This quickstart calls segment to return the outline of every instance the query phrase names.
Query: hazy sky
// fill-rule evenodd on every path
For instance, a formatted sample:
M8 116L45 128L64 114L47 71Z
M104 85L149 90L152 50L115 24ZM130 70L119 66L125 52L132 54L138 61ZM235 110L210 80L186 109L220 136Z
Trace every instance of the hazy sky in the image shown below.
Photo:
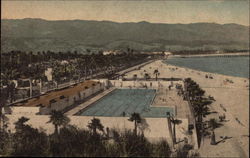
M206 22L214 22L223 24L226 23L236 23L250 26L249 25L249 0L216 0L190 1L155 1L156 0L148 1L143 0L125 1L110 1L105 0L99 1L74 1L70 0L52 1L33 1L29 0L29 1L20 0L16 1L9 0L7 1L2 1L2 19L42 18L49 20L67 20L71 19L94 20L106 20L120 22L130 22L147 21L157 23L183 23Z

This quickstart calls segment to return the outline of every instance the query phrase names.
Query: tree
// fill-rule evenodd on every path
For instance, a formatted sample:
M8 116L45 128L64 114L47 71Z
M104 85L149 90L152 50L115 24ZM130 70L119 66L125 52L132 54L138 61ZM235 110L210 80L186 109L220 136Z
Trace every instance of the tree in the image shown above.
M216 120L216 119L213 118L209 120L209 124L211 128L212 132L211 139L211 143L209 144L213 145L216 145L216 142L214 130L217 126L218 128L218 124Z
M137 134L137 130L138 124L142 122L142 119L139 113L132 113L131 117L128 119L129 121L134 122L134 132L136 136Z
M191 105L193 107L191 107L194 112L197 122L196 121L197 126L198 136L200 136L198 140L200 141L203 136L204 131L203 126L203 117L206 117L207 114L209 114L209 109L208 104L209 106L212 102L211 97L209 98L204 97L205 91L201 89L199 85L194 81L190 78L186 78L184 83L185 83L186 96L185 97Z
M142 135L144 135L144 131L149 130L149 125L146 120L145 118L141 118L141 121L137 126L140 131Z
M5 130L4 126L5 127L4 123L5 124L4 122L6 121L4 121L5 117L3 111L3 109L6 105L8 97L7 98L7 93L3 91L5 90L2 88L0 90L1 97L0 102L0 133L1 131L5 131Z
M182 145L177 148L176 155L172 157L184 158L193 157L199 157L199 154L197 153L195 153L191 155L189 153L192 149L193 151L193 146L189 144L186 144Z
M67 126L61 128L60 131L59 136L60 140L56 139L52 136L49 137L50 144L49 153L51 153L51 156L64 157L74 157L72 156L79 157L85 157L89 156L89 152L90 150L93 154L95 152L88 149L93 148L95 147L91 144L98 146L99 145L95 142L91 142L91 134L88 130L82 129L80 129L76 127L71 125L67 125Z
M88 128L91 130L94 135L97 135L97 129L103 132L104 130L103 131L104 128L100 121L100 119L95 118L94 117L88 125Z
M151 79L150 78L150 77L148 73L145 73L144 76L145 80Z
M134 84L134 88L135 86L135 82L137 79L137 74L134 74L133 76Z
M52 110L50 117L50 120L46 123L52 123L55 127L55 129L54 134L58 135L59 134L59 130L57 129L61 126L64 126L68 124L70 121L71 120L60 111Z
M175 119L172 113L168 112L167 111L167 115L168 123L170 125L168 125L170 133L171 138L172 136L173 146L176 144L176 125L181 124L182 122L181 120ZM172 125L170 124L173 124L173 132L172 129Z
M29 119L30 118L22 117L20 118L19 118L17 122L13 123L15 124L15 128L17 132L20 130L22 130L25 126L25 124Z
M122 132L120 137L121 139L121 143L119 143L120 148L119 151L120 152L122 152L121 156L124 157L150 157L153 151L152 150L152 144L146 139L144 135L140 134L138 134L138 135L133 132L129 130L126 130L123 134Z
M25 76L29 78L30 90L30 97L34 96L33 95L33 81L36 80L40 80L40 84L41 82L42 77L43 79L44 73L44 69L42 65L41 64L37 64L33 63L35 64L29 64L28 68L26 68L25 72Z
M53 67L52 76L53 81L57 82L56 83L56 87L58 88L58 85L61 79L63 72L62 67L59 65L57 64Z
M10 97L10 102L12 103L15 98L14 96L16 88L15 87L15 83L12 81L15 79L19 76L19 73L17 69L11 68L10 69L6 69L2 74L1 72L1 84L6 85L7 91L7 95L9 99Z
M133 76L133 80L136 81L137 78L137 74L134 74Z
M155 78L157 82L158 77L160 74L157 68L156 70L155 68L154 72Z
M208 115L209 110L208 105L212 104L211 103L210 101L206 101L205 99L203 100L199 100L192 103L194 110L195 116L197 117L197 121L198 123L202 123L203 121L203 117L206 117L207 113Z
M170 147L167 141L165 140L161 140L152 146L154 146L154 153L153 157L170 157L171 151Z
M16 131L13 136L14 139L12 139L12 146L11 155L14 156L46 156L46 153L48 145L48 141L45 133L44 132L40 132L36 129L35 129L30 126L25 124L29 119L25 117L21 117L15 124L15 127Z
M177 143L176 140L176 125L178 125L182 123L182 121L174 118L170 120L172 121L171 122L173 125L173 143L176 144Z
M86 63L84 58L78 58L76 61L76 71L79 75L78 81L79 83L81 78L82 78L85 71L85 69ZM86 72L85 75L86 77Z

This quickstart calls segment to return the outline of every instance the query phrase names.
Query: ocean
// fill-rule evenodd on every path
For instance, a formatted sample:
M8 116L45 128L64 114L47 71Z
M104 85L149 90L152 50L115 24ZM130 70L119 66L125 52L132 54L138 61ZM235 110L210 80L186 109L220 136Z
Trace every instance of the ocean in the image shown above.
M167 63L178 66L185 67L197 70L225 75L238 77L249 78L249 56L245 55L247 56L224 56L226 57L219 56L199 57L186 57L188 58L175 57L167 59Z

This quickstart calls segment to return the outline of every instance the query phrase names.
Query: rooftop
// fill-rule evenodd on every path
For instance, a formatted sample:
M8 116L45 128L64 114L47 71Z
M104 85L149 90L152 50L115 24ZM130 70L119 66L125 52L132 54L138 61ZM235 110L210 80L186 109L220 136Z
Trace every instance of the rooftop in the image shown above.
M50 102L54 102L58 101L63 98L71 96L85 89L87 89L93 86L93 84L97 84L97 82L93 81L85 81L85 82L77 84L73 86L69 87L65 89L59 90L55 90L51 92L49 92L43 95L33 98L30 99L24 102L22 102L12 105L15 106L33 107L42 106L40 107L45 107L50 105Z

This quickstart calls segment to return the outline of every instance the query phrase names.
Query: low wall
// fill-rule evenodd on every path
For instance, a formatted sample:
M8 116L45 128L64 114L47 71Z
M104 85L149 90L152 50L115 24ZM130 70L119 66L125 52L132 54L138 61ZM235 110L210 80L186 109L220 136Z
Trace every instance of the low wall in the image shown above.
M145 128L144 133L145 137L146 137L151 141L156 141L160 139L166 139L170 141L169 131L168 127L168 123L166 118L145 118L147 124L148 124L147 128ZM109 129L114 128L121 130L128 129L134 129L134 123L129 121L128 122L128 117L96 117L94 118L99 118L104 127L109 127ZM50 115L26 115L24 116L31 119L26 123L28 124L35 128L41 129L43 130L48 134L50 134L54 132L54 127L51 123L47 123L49 120ZM93 117L85 116L69 116L71 125L74 125L80 128L87 128L88 123L93 119ZM178 125L176 125L176 132L177 140L183 140L184 137L188 137L184 134L187 130L188 126L188 120L186 119L182 119L182 123ZM8 119L9 124L8 128L12 131L14 131L14 124L19 118L23 116L24 115L5 115ZM139 128L138 131L140 131Z
M11 107L9 112L11 112L13 114L19 114L20 113L29 115L32 114L36 114L40 112L40 107L21 107L17 106L15 107Z
M183 81L130 81L114 80L109 80L108 84L110 84L107 86L112 86L120 88L125 87L131 87L142 88L146 86L148 88L152 88L156 89L161 88L167 88L171 85L173 85L175 89L175 85L178 84L182 85L183 87Z

